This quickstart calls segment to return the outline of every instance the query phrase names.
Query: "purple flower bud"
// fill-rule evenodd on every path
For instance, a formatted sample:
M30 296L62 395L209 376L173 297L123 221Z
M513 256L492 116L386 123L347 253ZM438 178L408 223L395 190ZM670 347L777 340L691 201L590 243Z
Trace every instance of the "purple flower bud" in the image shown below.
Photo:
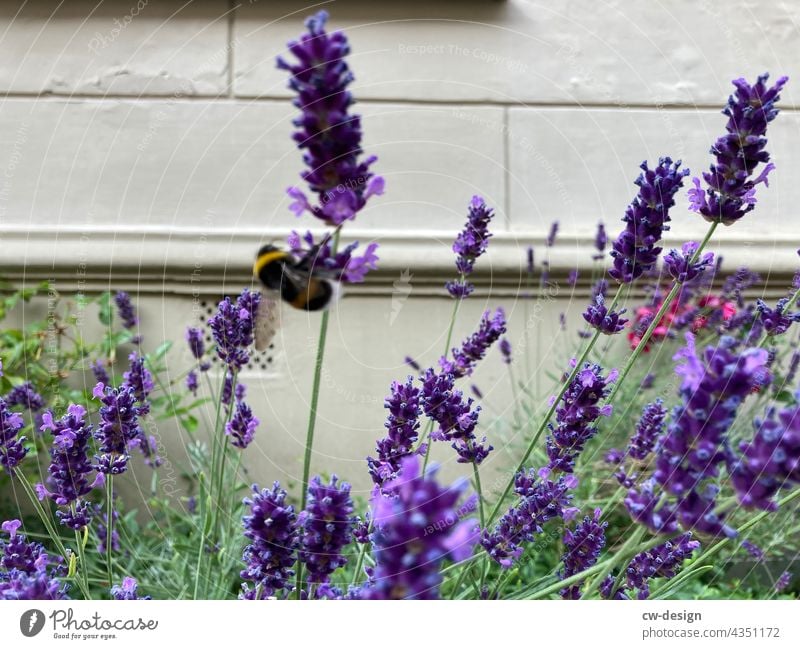
M488 228L494 214L493 210L488 208L483 198L474 195L469 208L468 219L463 230L457 237L453 245L453 251L457 254L456 267L461 277L456 281L447 282L446 287L451 296L461 299L469 295L475 287L463 278L472 273L475 261L486 251L491 234Z
M626 226L612 246L613 267L608 274L622 284L629 283L653 268L662 249L658 245L670 219L669 211L674 205L674 195L682 186L684 177L689 170L680 170L680 160L673 164L669 156L659 160L659 165L650 170L644 161L641 166L642 172L635 183L639 188L639 192L627 209L623 220Z
M457 562L471 556L480 532L477 522L464 516L475 511L476 503L474 496L459 505L467 485L464 481L443 489L435 479L435 468L421 476L419 459L413 455L403 460L399 476L386 485L388 497L376 491L371 500L374 529L372 536L373 550L376 565L372 584L362 588L359 595L360 599L437 599L442 578L441 565L446 558Z
M597 251L597 254L592 257L596 260L601 260L604 256L605 251L608 239L604 224L601 221L598 225L594 244Z
M546 247L550 248L554 246L559 228L559 222L555 221L551 224L550 229L545 241Z
M45 405L44 399L35 390L33 386L30 382L25 382L11 389L5 397L6 402L9 407L20 406L26 409L34 412L43 409Z
M663 432L667 412L663 405L663 400L659 398L653 402L646 405L643 409L634 434L630 439L627 451L627 455L640 461L645 460L655 447L656 442Z
M244 500L245 505L249 508L249 514L243 517L244 534L250 541L243 553L245 568L240 574L241 578L250 584L243 584L240 599L265 599L291 588L290 580L294 574L292 567L296 560L299 541L299 533L294 507L286 504L286 493L276 481L272 490L264 489L260 491L256 485L253 486L254 495Z
M601 509L596 509L592 518L587 516L572 529L566 528L564 535L564 545L565 549L562 559L564 567L559 576L562 579L568 578L581 572L595 565L606 542L605 533L608 523L600 521ZM576 600L581 598L581 581L561 590L560 594L563 599Z
M120 291L115 293L114 299L117 306L118 312L124 328L130 330L135 329L139 321L131 301L130 295L126 292Z
M691 241L683 244L681 254L676 250L672 250L664 256L664 260L665 268L671 277L680 283L686 283L691 281L703 272L709 265L713 264L714 257L713 253L704 253L701 258L693 261L696 253L699 247L698 243Z
M138 592L138 583L133 577L124 577L121 585L113 585L109 592L114 600L149 600L152 598L148 596L139 597Z
M606 335L613 335L623 330L628 320L621 317L626 311L625 309L618 311L608 310L602 295L598 294L595 298L595 303L589 305L583 314L583 318L590 326Z
M478 330L463 342L460 349L452 348L452 361L442 357L439 362L443 372L453 374L455 378L471 375L475 366L485 355L489 347L501 337L506 331L506 321L504 311L499 307L493 315L487 310L483 315Z
M335 474L327 485L318 477L313 478L308 489L308 496L306 508L298 517L298 524L301 530L299 558L308 569L308 585L326 583L334 571L347 563L343 550L351 541L355 519L352 515L354 510L349 484L345 482L338 484Z
M771 336L780 335L785 334L793 322L800 322L800 312L786 313L786 308L790 299L789 297L778 300L776 306L773 310L762 300L758 298L756 309L759 315L765 331Z
M511 364L512 360L512 350L510 341L505 337L500 340L499 347L501 353L503 358L503 362L507 364Z
M5 399L0 398L0 464L9 472L21 463L29 451L24 447L25 437L17 437L18 432L24 427L23 417L18 413L11 412Z
M236 402L236 407L232 418L225 426L226 433L231 439L232 445L238 448L243 449L247 448L254 438L256 429L259 423L259 419L253 415L252 411L248 405L243 401L240 400Z
M734 80L735 92L729 99L727 106L722 112L729 118L726 126L727 134L717 140L711 150L717 161L702 175L708 187L704 192L699 178L693 179L694 188L689 191L690 209L701 214L705 220L729 225L737 221L754 208L756 186L761 183L768 185L767 176L774 167L769 161L769 153L765 150L767 125L779 114L775 105L788 78L782 76L771 89L766 86L769 74L762 74L752 86L743 79ZM760 163L767 163L760 175L752 180L753 172Z
M205 352L205 344L202 329L191 327L186 330L186 340L193 357L197 359L201 359Z

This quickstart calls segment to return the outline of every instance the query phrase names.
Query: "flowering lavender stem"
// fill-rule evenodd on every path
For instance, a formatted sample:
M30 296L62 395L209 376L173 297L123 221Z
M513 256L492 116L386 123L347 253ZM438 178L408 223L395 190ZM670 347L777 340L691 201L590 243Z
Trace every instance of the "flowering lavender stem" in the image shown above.
M604 572L611 573L616 566L628 563L639 551L634 547L640 543L647 529L640 526L638 530L632 534L619 550L610 558L608 568ZM587 585L581 599L586 599L597 590L604 577L603 573L598 573ZM625 574L625 570L620 570L618 575L612 588L610 598L616 593L623 581Z
M48 533L50 538L67 564L69 564L69 555L63 543L59 534L56 530L52 519L42 506L32 487L27 478L22 474L12 469L10 473L12 480L15 476L22 486ZM78 580L77 583L79 588L86 599L91 599L90 591L84 586L82 580Z
M633 350L620 373L618 380L612 389L606 403L612 402L629 372L640 355L646 347L653 332L658 326L661 320L678 294L683 285L681 282L675 281L670 291L664 300L660 308L637 345ZM690 263L695 263L714 233L719 223L712 222L704 238L690 259Z
M510 480L507 484L488 519L489 524L495 521L504 501L514 484L515 476L524 469L525 464L533 451L548 423L555 412L561 399L577 375L581 371L586 360L601 334L600 330L595 330L594 334L567 378L547 411L529 444ZM608 310L614 309L626 285L620 284Z
M456 299L452 310L443 356L445 359L449 353L455 324L462 299ZM419 445L424 444L432 431L435 422L430 418L420 439ZM429 461L432 444L428 443L422 466L422 471L424 475ZM462 272L458 281L462 283L465 281L465 276Z

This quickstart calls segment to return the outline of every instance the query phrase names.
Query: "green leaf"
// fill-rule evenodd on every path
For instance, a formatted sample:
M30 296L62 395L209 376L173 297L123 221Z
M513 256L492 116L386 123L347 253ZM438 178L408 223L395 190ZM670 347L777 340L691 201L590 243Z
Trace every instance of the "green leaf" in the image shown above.
M98 316L100 321L103 325L110 326L113 320L113 310L110 292L106 291L100 295L98 299L99 307L99 311Z

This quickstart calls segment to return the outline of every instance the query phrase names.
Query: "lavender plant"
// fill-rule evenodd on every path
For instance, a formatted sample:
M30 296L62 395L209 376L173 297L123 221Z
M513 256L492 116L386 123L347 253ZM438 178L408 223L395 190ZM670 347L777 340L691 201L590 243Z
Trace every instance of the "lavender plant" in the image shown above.
M100 598L122 600L158 598L325 599L603 598L616 600L718 595L719 584L732 585L721 566L742 554L762 563L797 546L793 533L770 539L769 534L794 517L800 489L800 395L796 388L797 338L799 282L774 305L749 296L758 279L745 269L736 270L716 289L721 262L706 250L718 224L733 225L755 209L755 192L774 168L765 147L785 77L769 88L764 74L753 85L738 79L726 110L726 133L713 145L714 164L689 190L692 209L711 224L705 237L663 254L662 242L688 171L668 157L642 165L635 196L623 213L623 228L610 247L608 268L603 267L609 239L601 223L594 238L591 302L584 308L582 329L553 379L553 397L541 410L531 386L544 373L531 371L527 329L512 347L513 328L501 307L487 308L460 345L452 346L460 310L475 293L479 263L491 240L494 210L478 195L468 203L466 224L453 240L457 276L440 288L454 302L443 350L429 364L406 358L413 373L388 385L385 429L362 468L373 484L367 503L335 475L310 475L329 314L322 314L300 484L246 487L243 467L262 426L248 398L242 370L250 361L258 311L271 306L251 289L222 299L205 325L186 329L186 371L165 372L169 342L150 352L138 328L146 321L127 292L102 294L90 302L104 328L99 342L83 341L76 325L76 301L58 299L48 322L1 330L0 459L3 493L19 493L28 499L24 524L9 507L0 534L0 599ZM371 171L376 158L363 154L361 120L352 110L348 39L342 32L326 32L327 13L321 12L306 21L307 32L288 46L292 61L280 58L299 110L293 139L303 153L305 189L289 188L290 209L327 227L325 234L291 232L287 247L347 283L361 282L377 265L376 244L339 246L343 228L384 191L384 180ZM480 386L482 366L495 353L511 382L513 431L521 441L497 452L501 438L490 424L491 406ZM189 441L181 489L158 477L175 470L152 426L165 418L176 422ZM550 253L560 229L557 221L551 225L538 269L532 246L523 259L524 301L551 285ZM147 523L129 508L114 479L137 471L152 476ZM452 485L440 480L432 448L470 469ZM2 304L2 315L53 287L11 291ZM789 567L769 581L769 597L792 591ZM487 491L480 475L493 461L511 466ZM44 364L44 327L52 327L61 344ZM575 270L566 280L574 288L585 279ZM197 408L206 403L213 414L200 420ZM559 336L569 341L568 315ZM210 371L213 356L222 371Z

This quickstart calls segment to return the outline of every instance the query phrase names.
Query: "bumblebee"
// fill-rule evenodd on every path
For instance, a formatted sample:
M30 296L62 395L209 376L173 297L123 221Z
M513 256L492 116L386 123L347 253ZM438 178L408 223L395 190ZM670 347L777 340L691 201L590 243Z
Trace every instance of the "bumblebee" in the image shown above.
M316 255L316 249L312 249L299 260L289 253L270 244L261 247L257 253L254 268L254 276L259 279L266 289L280 295L281 300L298 309L309 311L325 310L341 295L340 283L335 279L335 273L314 267L313 262Z

